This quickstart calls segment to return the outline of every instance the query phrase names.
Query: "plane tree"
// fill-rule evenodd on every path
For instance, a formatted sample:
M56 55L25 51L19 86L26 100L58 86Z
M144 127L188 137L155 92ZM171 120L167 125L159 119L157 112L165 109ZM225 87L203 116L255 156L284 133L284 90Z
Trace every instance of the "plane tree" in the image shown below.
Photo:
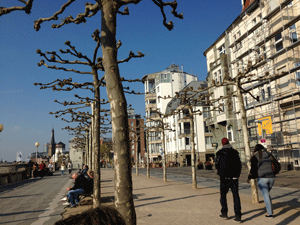
M97 15L100 10L101 12L99 23L101 26L101 34L99 40L99 46L101 45L102 52L101 63L105 72L106 90L111 110L113 145L115 152L114 156L115 174L115 205L125 218L127 224L136 224L136 217L132 193L132 184L130 158L130 148L129 137L127 108L127 104L120 78L120 73L118 65L117 55L118 51L116 39L117 29L117 14L124 15L129 15L128 5L133 4L139 4L142 0L95 0L93 4L86 2L84 8L84 12L78 14L75 18L68 16L60 20L61 23L52 25L52 28L59 28L67 24L73 23L77 24L86 23L88 18ZM172 21L167 22L165 11L165 7L171 7L171 13L175 18L183 19L183 15L177 13L177 1L165 2L162 0L151 0L157 6L161 13L163 18L163 24L168 30L172 30L174 26ZM34 22L34 27L37 31L41 28L41 24L46 21L58 20L60 15L76 0L68 0L65 4L61 5L60 9L51 16L39 19ZM11 12L6 9L1 8L1 16ZM34 1L29 1L31 9L33 6ZM26 1L22 0L20 1L26 4ZM31 10L26 11L30 13ZM59 4L55 2L54 4Z

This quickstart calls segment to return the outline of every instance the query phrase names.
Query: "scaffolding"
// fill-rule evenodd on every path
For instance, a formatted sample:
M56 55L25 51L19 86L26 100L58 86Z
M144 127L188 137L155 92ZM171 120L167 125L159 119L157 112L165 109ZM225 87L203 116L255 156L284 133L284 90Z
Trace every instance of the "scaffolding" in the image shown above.
M300 36L299 32L300 28L300 5L299 0L264 0L259 1L255 1L249 6L247 11L231 25L230 29L226 29L226 36L232 40L229 46L232 50L227 58L230 72L233 77L240 71L243 72L248 61L255 63L258 62L251 72L254 78L263 77L267 72L274 75L284 72L288 74L274 81L267 80L262 82L253 82L243 88L255 95L260 97L258 101L246 95L245 100L247 112L247 117L252 119L248 121L250 132L254 130L251 134L251 144L258 143L260 139L266 138L268 150L278 157L284 166L291 165L299 169L300 159L299 154L300 144L299 140L300 112L300 52ZM271 116L272 128L272 132L265 135L263 131L260 136L257 131L257 124L252 122ZM242 127L237 120L237 127Z

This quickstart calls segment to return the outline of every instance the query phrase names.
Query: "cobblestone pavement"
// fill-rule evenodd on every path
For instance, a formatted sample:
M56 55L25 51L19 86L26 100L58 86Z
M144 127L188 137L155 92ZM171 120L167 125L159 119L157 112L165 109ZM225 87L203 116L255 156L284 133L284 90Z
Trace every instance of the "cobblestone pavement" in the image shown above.
M280 187L293 188L300 189L300 171L293 170L289 171L285 170L283 170L277 175L276 176L275 187ZM176 174L187 175L191 176L191 167L171 167L167 168L167 173ZM219 178L215 169L211 170L206 170L202 169L200 170L196 170L197 177L200 177L217 179ZM246 182L248 175L248 171L245 169L243 169L240 178L240 182ZM153 171L162 172L162 168L152 168L149 170ZM140 170L146 170L146 168L140 168ZM135 173L135 168L133 168L133 173Z
M6 185L0 186L0 224L9 225L16 225L20 224L24 225L31 224L37 225L46 224L52 224L63 217L60 215L64 212L64 208L59 200L64 192L61 191L70 185L72 181L68 175L61 176L59 172L55 172L53 176L47 176L43 178L33 178L23 181Z
M234 224L234 216L232 195L228 193L228 220L219 218L221 208L220 203L219 181L214 178L210 178L198 177L198 188L194 191L191 184L191 175L178 174L172 173L173 169L168 169L168 181L164 182L162 178L162 169L151 169L151 178L147 178L145 169L140 169L140 176L135 176L135 168L133 168L132 178L133 182L133 195L137 221L137 225L180 225L184 224L191 225L197 224L206 225L227 225ZM253 204L249 193L248 184L241 183L241 191L247 194L240 193L242 208L242 224L247 225L263 225L267 224L286 225L300 225L300 205L289 204L294 201L286 201L281 198L273 199L274 218L265 218L266 211L262 198L260 200L260 204ZM110 169L101 169L101 198L102 204L113 204L114 192L114 172ZM87 206L80 206L73 209L69 209L62 215L66 218L70 215L79 213L86 210ZM297 191L294 193L295 198L299 198L298 189L294 189L283 187L275 187L274 189L290 191ZM273 188L270 196L274 195Z
M284 202L295 207L300 207L300 171L281 171L276 177L274 186L271 191L272 200L273 199L279 202ZM210 188L219 189L220 184L216 170L196 170L197 178L197 185L206 187ZM172 167L167 169L167 179L192 184L191 175L191 167L182 167L180 168ZM246 170L242 170L241 176L239 180L239 187L240 193L251 196L250 184L246 183L248 174ZM163 179L162 168L150 168L150 176L159 178ZM139 171L141 175L146 175L146 168L140 168ZM260 199L263 199L261 192L259 192ZM135 173L135 168L133 168L133 173Z

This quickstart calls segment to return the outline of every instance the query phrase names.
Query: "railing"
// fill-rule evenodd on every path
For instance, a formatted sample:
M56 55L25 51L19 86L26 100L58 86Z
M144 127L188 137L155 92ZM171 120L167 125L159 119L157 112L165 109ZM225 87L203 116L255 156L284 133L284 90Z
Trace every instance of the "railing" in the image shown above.
M190 134L191 133L190 129L182 129L184 130L180 130L180 134Z
M0 165L0 185L17 182L28 178L31 177L31 167L28 167L28 164L19 164L15 165L11 164L3 164L5 165Z

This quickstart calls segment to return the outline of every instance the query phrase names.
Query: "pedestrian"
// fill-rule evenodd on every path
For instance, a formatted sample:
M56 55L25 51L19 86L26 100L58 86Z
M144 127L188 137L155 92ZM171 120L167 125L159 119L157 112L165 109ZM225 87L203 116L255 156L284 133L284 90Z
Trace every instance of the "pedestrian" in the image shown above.
M48 166L50 172L53 172L53 163L51 161Z
M66 166L64 162L63 161L61 165L61 169L62 175L61 173L62 177L64 175L64 171L66 168Z
M262 193L263 195L267 213L266 217L268 217L272 218L273 216L272 202L270 194L270 192L274 184L275 180L275 175L273 171L272 166L271 157L275 157L265 149L261 144L257 144L254 149L254 153L250 160L251 165L251 169L248 178L247 183L251 179L256 179L257 177L257 183L258 187Z
M40 176L43 177L46 175L46 169L45 171L46 167L46 165L43 160L42 162L39 166L40 172Z
M228 220L227 194L230 188L233 196L235 217L234 221L241 222L241 206L238 187L241 170L241 163L238 151L232 148L227 138L223 138L222 141L221 140L223 148L216 153L216 159L215 164L217 171L218 176L219 174L220 180L220 193L221 213L220 217Z
M38 165L36 161L33 165L33 176L35 179L38 175Z
M72 165L71 161L69 161L67 166L69 173L70 176L72 169Z

